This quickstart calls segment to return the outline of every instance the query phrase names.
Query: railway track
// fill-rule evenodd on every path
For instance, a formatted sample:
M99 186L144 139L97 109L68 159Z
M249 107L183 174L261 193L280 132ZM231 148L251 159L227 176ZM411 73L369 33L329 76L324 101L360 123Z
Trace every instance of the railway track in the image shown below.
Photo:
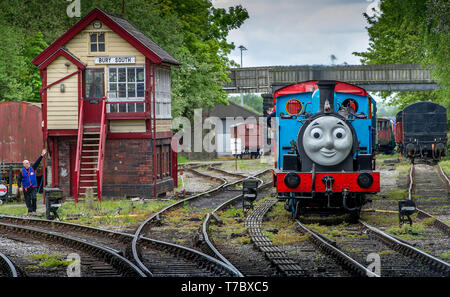
M197 194L170 205L157 213L153 215L140 225L135 234L132 244L132 250L136 263L149 275L154 276L166 275L189 276L212 276L216 275L221 276L240 276L239 272L235 269L222 261L204 253L202 246L203 238L201 234L201 217L205 214L205 210L215 207L231 197L237 197L242 194L231 190L223 191L240 183L246 176L226 173L234 178L234 181L230 182L223 178L215 176L197 170L192 168L185 169L202 176L221 181L220 185L203 193ZM196 257L196 259L201 259L204 263L198 262L197 266L204 267L206 262L213 263L214 269L209 268L200 272L192 271L192 266L187 266L185 271L182 264L175 272L168 271L167 268L172 266L163 265L164 270L154 265L155 261L151 261L154 255L146 253L146 249L140 246L140 239L147 233L147 238L151 238L156 241L155 237L163 237L159 241L163 241L171 244L181 249L184 248L190 252L195 252L202 257ZM187 205L194 214L194 216L188 219L184 218L183 222L192 222L192 226L189 232L183 232L177 224L168 224L168 227L164 225L169 217L169 213L182 209ZM184 247L176 243L177 237L186 238L186 233L189 241L190 239L192 248ZM216 172L224 173L220 169L212 168ZM192 232L198 235L192 239ZM161 231L161 226L165 227Z
M389 235L382 231L369 225L362 221L355 225L343 225L330 230L326 227L308 226L297 220L300 233L307 238L308 244L302 241L306 255L311 259L311 243L324 254L333 260L336 265L331 268L336 276L381 276L385 277L412 276L450 276L450 268L449 264ZM289 254L282 248L273 244L262 232L262 219L265 213L275 204L277 200L268 200L248 216L246 224L252 240L257 248L286 276L319 276L320 272L313 269L304 269L312 266L304 261L305 257L295 257ZM368 264L367 257L371 254L379 255L381 263L379 275L364 266Z
M449 276L449 264L417 249L405 242L401 241L374 227L361 220L360 219L359 224L347 225L346 224L327 228L321 228L316 226L312 226L310 232L319 236L344 254L363 267L367 264L367 257L370 255L379 255L381 263L379 276L388 277L415 277L420 276L424 277ZM360 273L365 271L360 270Z
M273 206L278 201L274 199L268 199L258 207L247 217L246 222L247 229L252 241L257 249L277 268L281 275L288 276L305 276L309 277L326 276L332 277L343 276L354 276L358 274L348 269L344 269L341 263L336 263L336 249L318 236L308 230L308 235L306 235L307 240L302 240L296 250L296 256L289 254L286 247L282 246L274 245L270 240L263 232L263 217ZM338 259L341 261L347 259Z
M450 206L449 195L450 181L440 165L411 164L410 175L410 185L407 199L415 201L417 208L419 218L426 218L434 220L434 226L450 236L450 226L439 218L442 217L449 219L448 210ZM441 207L446 205L448 208Z
M140 237L139 243L147 255L147 259L151 260L151 265L157 273L155 275L174 276L192 276L218 275L229 276L227 269L222 267L222 264L208 256L193 250L187 249L181 246L148 238ZM8 221L25 225L30 225L37 226L41 229L57 230L61 233L68 234L72 236L78 236L80 241L94 240L106 249L109 249L116 254L123 255L132 260L131 246L134 236L130 234L112 231L69 223L51 221L36 219L26 219L18 217L2 216L0 221ZM180 270L179 266L185 265L184 271L191 271L191 273L173 273L176 269ZM139 276L147 276L140 270ZM167 263L171 263L171 268L169 272ZM193 266L199 266L196 272Z
M36 241L40 243L45 242L49 245L57 245L68 253L76 252L82 254L82 263L83 271L90 275L97 276L121 276L144 277L145 275L137 266L123 256L121 251L89 239L62 231L62 229L69 230L76 228L92 232L93 228L78 226L71 224L35 219L29 219L7 216L0 216L0 228L3 236L10 237L14 240L19 240L26 243ZM109 233L110 237L113 234Z
M212 255L219 259L237 271L238 271L239 276L243 276L254 275L255 271L255 267L249 263L244 263L240 257L239 261L235 261L233 265L229 259L237 257L233 254L234 250L225 250L219 251L219 250L210 238L211 238L210 234L211 232L209 227L213 222L217 224L222 225L223 223L219 216L216 212L222 211L231 206L235 206L237 207L241 206L241 201L243 197L241 193L241 195L231 198L215 208L212 212L207 214L203 222L202 227L202 233L204 242L208 246L207 251ZM272 171L270 169L262 172L254 176L259 181L258 190L258 194L260 199L263 190L271 187L273 182L268 182L264 183L262 179L255 176L262 176Z
M2 253L0 253L0 277L19 277L20 275L18 270L13 262L7 256Z

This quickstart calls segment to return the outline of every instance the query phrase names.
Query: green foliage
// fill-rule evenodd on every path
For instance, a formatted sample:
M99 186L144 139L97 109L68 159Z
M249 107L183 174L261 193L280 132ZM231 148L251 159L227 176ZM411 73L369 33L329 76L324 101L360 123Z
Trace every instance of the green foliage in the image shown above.
M57 253L52 253L48 254L44 253L45 254L32 254L28 256L27 255L27 259L36 261L40 261L38 266L29 266L26 268L32 268L34 269L39 267L44 268L51 270L55 270L59 268L60 267L66 267L72 263L74 262L72 261L64 260L64 255Z
M450 62L449 49L450 45L449 22L450 3L446 0L413 0L409 1L399 0L383 0L380 5L381 17L364 15L369 25L367 29L369 34L369 49L365 52L353 53L361 57L362 64L421 64L427 66L433 66L433 76L443 88L433 91L409 92L403 92L395 94L390 104L399 106L401 108L413 102L431 100L445 106L450 110ZM388 92L383 92L379 94L385 99L392 94Z
M438 256L441 258L446 261L449 261L450 259L450 252L446 252L442 253Z
M211 107L218 103L226 104L227 95L222 89L221 85L228 80L228 69L233 63L226 58L235 45L227 42L226 38L230 30L239 28L248 17L247 11L239 5L225 9L215 9L209 0L179 0L163 1L141 0L126 0L125 17L183 64L172 70L172 115L176 117L182 115L191 117L195 108ZM53 42L79 20L79 18L69 18L66 13L68 2L59 0L36 1L32 0L17 1L13 0L2 0L0 4L0 24L2 28L0 35L0 99L9 100L36 100L39 94L40 80L37 68L30 61L49 44ZM96 7L120 15L122 11L122 0L81 0L81 17Z
M259 114L263 114L263 100L261 96L254 94L245 94L244 96L243 94L244 107L245 107L250 110ZM239 105L241 104L241 100L240 96L229 96L228 100L235 103Z

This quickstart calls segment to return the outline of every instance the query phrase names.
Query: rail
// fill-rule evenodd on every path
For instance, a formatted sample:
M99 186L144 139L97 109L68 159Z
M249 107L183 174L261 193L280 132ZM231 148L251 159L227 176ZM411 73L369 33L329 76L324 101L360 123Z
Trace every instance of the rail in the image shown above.
M75 203L79 202L78 201L79 180L80 176L81 164L81 155L83 139L83 116L84 100L81 100L80 104L79 117L77 142L76 155L75 163L74 178L74 195Z
M242 193L217 206L212 212L207 214L202 225L202 231L203 237L210 250L214 253L215 257L219 259L223 262L227 264L232 270L236 272L236 276L240 277L244 276L234 265L219 252L211 240L208 234L209 226L211 221L211 217L214 217L217 222L221 219L216 215L216 212L236 202L239 198L243 197ZM257 177L266 173L272 169L265 170L253 175L246 176L227 172L221 169L216 168L209 166L214 170L228 174L232 175L239 176L239 175L245 179L254 178L258 179L259 184L258 187L258 191L268 186L272 182L264 184L263 180ZM241 182L244 180L242 179L237 182Z
M1 253L0 254L0 268L3 267L3 269L8 276L11 277L17 277L19 276L18 271L17 271L15 266L7 256Z
M433 225L437 228L441 230L448 235L450 234L450 227L447 223L435 216L417 207L416 208L418 214L418 218L429 218L433 219ZM415 190L415 166L412 162L410 171L409 180L410 181L409 188L408 199L413 201L413 194ZM447 190L447 195L450 188L450 181L446 174L440 165L436 163L437 169L437 173L441 178Z
M106 133L106 99L104 96L102 99L102 111L100 127L100 135L98 156L96 172L97 180L97 196L99 201L101 201L102 189L103 173L104 153L105 149Z

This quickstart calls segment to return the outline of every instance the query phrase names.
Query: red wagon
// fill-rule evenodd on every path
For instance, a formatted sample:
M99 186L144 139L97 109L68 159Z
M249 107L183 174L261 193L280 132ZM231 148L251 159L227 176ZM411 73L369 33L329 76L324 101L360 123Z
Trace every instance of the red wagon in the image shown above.
M233 155L236 158L240 157L242 159L243 156L248 155L252 158L256 158L260 157L261 153L262 141L262 127L257 123L241 123L231 127L231 137L232 141L231 148ZM233 145L240 147L233 147Z
M0 103L0 182L8 186L9 192L11 189L11 184L14 183L19 172L23 165L22 162L26 159L32 162L40 155L43 147L42 116L40 103L18 102L13 102L4 102ZM40 167L37 172L38 182L40 184L43 177L43 171Z

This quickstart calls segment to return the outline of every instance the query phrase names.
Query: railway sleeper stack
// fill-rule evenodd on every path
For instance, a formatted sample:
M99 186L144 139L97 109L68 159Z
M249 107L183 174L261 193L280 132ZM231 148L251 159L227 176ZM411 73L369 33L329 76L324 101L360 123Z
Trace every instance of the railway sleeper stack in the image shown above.
M262 219L267 212L276 202L276 200L271 199L266 201L251 212L247 218L245 224L252 241L260 252L261 251L270 262L282 273L287 276L304 276L308 274L299 264L288 256L286 252L279 247L274 245L262 232Z

